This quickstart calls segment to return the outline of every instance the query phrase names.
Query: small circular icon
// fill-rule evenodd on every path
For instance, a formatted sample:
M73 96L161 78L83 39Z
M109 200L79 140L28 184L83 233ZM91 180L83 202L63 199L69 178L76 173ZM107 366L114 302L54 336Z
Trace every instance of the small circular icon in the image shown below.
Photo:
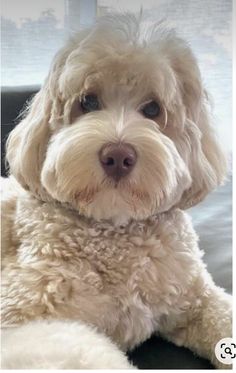
M222 363L228 365L232 364L233 362L236 358L236 342L235 344L232 338L223 338L216 344L215 349L215 354L218 360Z

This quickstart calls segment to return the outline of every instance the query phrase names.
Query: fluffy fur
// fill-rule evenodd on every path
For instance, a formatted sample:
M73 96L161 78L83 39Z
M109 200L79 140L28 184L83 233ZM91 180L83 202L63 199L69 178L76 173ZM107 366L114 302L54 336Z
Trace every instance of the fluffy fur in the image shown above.
M66 325L54 323L48 329L48 335L59 325L66 338L72 329L68 320L76 320L96 327L98 331L107 335L123 350L131 349L146 339L154 332L158 332L176 344L186 346L221 367L214 355L214 348L219 339L231 336L231 298L215 285L204 264L190 219L183 210L199 202L225 178L226 163L210 124L206 98L196 60L187 44L171 31L164 31L160 24L148 32L141 32L141 21L132 16L103 17L92 29L81 33L57 54L45 83L30 105L26 116L10 135L7 145L7 157L13 177L5 182L2 205L3 219L3 293L2 308L3 326L8 327L34 320L67 320ZM117 184L107 177L99 162L98 153L106 143L130 143L135 149L138 159L132 173ZM85 93L95 93L100 100L101 110L82 114L80 100ZM155 120L145 119L141 110L144 104L153 99L159 102L161 113ZM31 321L30 326L18 330L10 329L16 337L25 331L33 338L38 336L38 322ZM53 367L58 355L59 345L55 346L55 353L47 353L43 342L41 346L43 356L45 350L45 367ZM62 367L78 368L80 364L68 349L68 360ZM17 368L18 357L8 351L6 364ZM81 345L81 336L71 332L71 343ZM26 356L20 367L29 367L30 358ZM117 367L124 367L124 358L121 353ZM42 336L49 324L42 321ZM8 337L5 349L11 348ZM31 347L38 353L37 343ZM104 339L104 350L109 342ZM104 366L110 367L105 357ZM88 332L83 328L84 339ZM91 361L91 368L97 364ZM116 347L111 345L117 355ZM98 358L97 367L101 366Z
M132 365L128 363L127 359L123 353L104 335L98 333L92 328L79 322L47 321L35 321L22 325L17 328L11 328L3 330L2 336L4 341L2 353L2 364L5 369L106 369L135 369ZM14 353L11 352L13 347Z

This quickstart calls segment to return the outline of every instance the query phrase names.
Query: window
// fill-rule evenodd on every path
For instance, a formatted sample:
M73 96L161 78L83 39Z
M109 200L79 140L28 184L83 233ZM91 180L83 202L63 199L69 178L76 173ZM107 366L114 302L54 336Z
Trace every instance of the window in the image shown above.
M45 78L51 61L55 53L74 32L93 23L95 19L97 10L96 0L41 0L38 2L30 0L3 0L1 25L2 27L2 85L8 86L25 85L34 85L41 84Z
M142 6L144 15L150 23L163 19L169 25L174 27L181 35L189 40L198 59L206 87L212 96L215 107L216 123L226 148L231 149L231 121L232 93L231 89L232 83L232 33L231 29L232 7L232 0L197 0L193 1L185 0L92 0L41 0L37 2L30 0L3 0L2 5L2 85L9 86L41 84L45 78L53 55L69 36L79 29L91 25L94 21L96 16L101 16L107 13L117 11L126 11L139 12Z

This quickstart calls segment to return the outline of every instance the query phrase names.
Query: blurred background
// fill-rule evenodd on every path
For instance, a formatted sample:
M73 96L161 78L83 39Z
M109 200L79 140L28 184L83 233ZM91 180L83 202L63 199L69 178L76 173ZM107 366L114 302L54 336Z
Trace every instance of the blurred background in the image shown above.
M26 0L3 0L1 21L2 33L2 86L40 85L46 76L52 57L70 35L80 29L92 24L96 17L112 12L132 11L137 13L142 8L148 22L153 23L159 20L164 20L168 26L173 27L185 38L189 41L198 59L206 87L210 93L214 106L215 124L225 149L230 153L232 149L232 138L231 127L232 115L231 111L232 103L232 1L226 0L127 0L44 0L37 1Z

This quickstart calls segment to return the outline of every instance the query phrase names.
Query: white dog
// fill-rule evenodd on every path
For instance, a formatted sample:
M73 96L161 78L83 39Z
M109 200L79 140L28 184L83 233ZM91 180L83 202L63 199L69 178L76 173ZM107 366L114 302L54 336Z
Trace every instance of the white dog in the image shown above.
M223 180L226 172L226 164L209 122L206 98L196 60L187 44L171 31L166 31L158 24L149 32L141 32L141 23L133 15L103 17L91 30L83 31L57 54L45 84L33 100L24 119L11 133L7 145L7 156L12 176L3 183L3 276L2 323L4 328L3 339L3 368L132 368L122 352L135 347L156 332L178 345L186 346L221 367L214 354L214 347L221 338L231 336L231 298L220 288L216 286L206 269L190 219L183 210L198 203Z

